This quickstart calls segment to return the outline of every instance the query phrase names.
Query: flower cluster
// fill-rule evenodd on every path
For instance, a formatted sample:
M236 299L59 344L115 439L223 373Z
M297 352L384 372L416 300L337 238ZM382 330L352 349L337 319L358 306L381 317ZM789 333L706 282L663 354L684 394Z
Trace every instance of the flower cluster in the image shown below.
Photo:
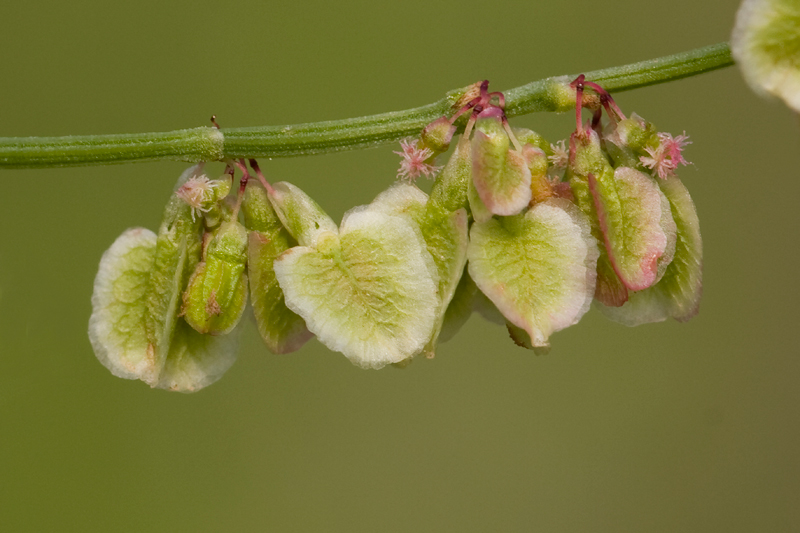
M451 337L475 310L506 325L515 344L546 353L551 334L577 323L593 304L613 320L630 325L673 318L684 321L696 314L701 291L702 248L694 205L676 174L688 137L664 134L636 114L626 118L606 90L580 77L570 85L576 97L576 129L569 139L552 144L533 131L509 126L503 94L488 92L488 82L479 83L452 116L435 120L416 138L402 141L400 179L371 203L348 211L338 226L306 192L287 182L268 184L254 160L231 162L223 178L209 181L198 164L181 175L157 235L143 228L128 229L104 254L95 283L90 335L97 357L117 376L142 380L155 387L184 391L195 391L217 380L235 360L242 315L251 310L262 338L274 354L295 351L313 336L364 369L407 364L417 355L434 356L437 343ZM438 173L429 196L412 183L418 176ZM435 159L448 151L458 126L465 128L445 165L438 168ZM235 166L243 173L236 195L231 193ZM585 125L580 113L587 106L594 114Z

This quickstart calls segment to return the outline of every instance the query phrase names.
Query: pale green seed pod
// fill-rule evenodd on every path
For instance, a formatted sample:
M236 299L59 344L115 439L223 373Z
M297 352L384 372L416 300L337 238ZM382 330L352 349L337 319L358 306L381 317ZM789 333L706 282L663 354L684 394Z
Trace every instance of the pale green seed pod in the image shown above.
M337 226L318 204L299 188L287 182L281 182L274 184L269 194L270 200L279 218L291 236L302 246L311 246L320 234L326 232L337 232Z
M251 182L247 186L242 206L246 226L249 231L248 260L247 268L250 290L250 300L259 333L270 351L274 353L289 353L298 349L313 336L308 330L302 318L286 307L283 292L280 288L273 267L274 260L284 252L297 244L282 225L269 200L267 191L259 184Z
M796 112L800 112L800 64L797 59L800 52L800 5L796 0L744 0L737 14L736 22L731 39L732 53L746 80L753 90L759 94L777 96Z
M468 240L468 218L466 210L462 207L452 211L446 211L446 204L458 205L454 198L461 198L462 204L466 199L465 190L467 184L458 171L459 164L451 175L447 167L438 180L452 182L452 186L458 189L450 194L446 203L435 202L413 184L399 182L378 196L367 208L391 215L407 217L419 230L432 259L431 274L437 285L438 305L435 311L434 328L430 339L422 351L428 357L433 357L446 310L454 294L466 262L466 252Z
M532 347L543 349L550 345L548 339L551 334L578 322L588 309L594 295L598 252L597 244L591 234L589 222L575 205L565 199L553 198L537 204L524 214L512 217L494 218L486 222L473 224L468 248L469 274L480 289L512 324L526 331Z
M153 264L150 274L145 321L149 344L148 351L152 358L151 368L143 374L142 379L150 385L156 385L167 357L180 307L180 298L190 276L200 259L202 247L200 228L202 224L202 217L195 217L191 207L174 193L167 204L158 234ZM198 165L185 171L179 180L176 190L187 181L198 174L202 167Z
M248 237L246 229L234 219L222 224L214 234L207 248L203 261L198 264L183 296L183 314L187 323L200 333L215 335L223 335L230 332L239 322L247 304L247 277L246 270Z
M696 210L687 190L677 177L671 177L665 180L657 180L660 190L668 200L676 228L677 237L674 256L660 279L654 286L642 291L632 293L628 301L620 307L599 306L603 313L613 320L629 326L661 321L672 318L682 322L689 320L697 313L702 293L702 242Z
M628 298L628 291L644 290L656 283L669 261L674 245L674 227L655 179L634 168L624 167L613 169L602 152L597 134L592 130L581 136L574 136L575 153L573 163L569 169L570 183L576 203L592 222L592 234L601 244L601 256L598 263L597 297L604 305L621 306Z
M89 327L89 334L96 356L114 375L129 379L139 379L155 387L184 392L196 391L218 379L236 359L237 336L230 335L223 341L196 333L178 315L180 298L189 276L200 258L202 246L199 229L203 217L194 217L188 204L173 194L165 210L165 216L158 236L147 230L139 228L125 231L101 258L92 299L93 311ZM200 165L187 170L179 180L177 188L199 173Z
M290 248L274 261L274 269L288 307L305 319L308 328L324 344L333 350L342 352L355 364L364 368L381 368L389 364L401 362L420 352L431 337L435 312L438 302L436 285L431 273L435 268L419 229L405 217L390 215L363 205L346 213L340 230L332 231L304 224L310 230L306 237L310 245Z

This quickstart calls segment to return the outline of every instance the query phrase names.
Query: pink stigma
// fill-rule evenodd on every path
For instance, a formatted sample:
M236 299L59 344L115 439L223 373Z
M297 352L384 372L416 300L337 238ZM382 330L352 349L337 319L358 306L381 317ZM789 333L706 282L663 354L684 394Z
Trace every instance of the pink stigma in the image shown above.
M419 177L423 175L429 178L442 168L426 162L434 156L433 151L428 148L419 148L418 143L416 139L406 139L401 141L401 145L402 151L394 151L402 158L400 166L398 170L397 177L401 179L406 179L410 181L414 181Z
M661 142L657 148L644 148L649 156L641 156L640 160L643 166L653 171L653 174L662 179L674 176L679 164L686 165L690 164L682 155L683 148L687 145L691 143L685 133L673 138L671 134L667 133L659 133L658 136Z
M192 216L194 220L195 213L208 212L210 207L204 205L215 185L204 175L198 177L193 176L182 185L175 193L177 196L192 208Z

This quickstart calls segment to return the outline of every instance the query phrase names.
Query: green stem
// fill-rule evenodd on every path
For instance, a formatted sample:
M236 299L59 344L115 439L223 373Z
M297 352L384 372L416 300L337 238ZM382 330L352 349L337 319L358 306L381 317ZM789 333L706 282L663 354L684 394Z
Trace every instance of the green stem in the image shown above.
M416 136L425 125L443 115L451 115L470 86L450 92L438 102L412 109L357 118L286 126L217 129L205 127L161 133L52 137L0 138L0 168L38 168L94 165L162 160L199 161L217 161L226 158L257 157L291 157L365 148L396 141L409 136ZM733 61L727 42L656 59L586 73L586 79L598 83L611 92L618 92L681 79L732 65ZM575 76L564 76L537 81L505 92L507 116L511 117L541 111L566 111L574 107L574 91L567 85Z

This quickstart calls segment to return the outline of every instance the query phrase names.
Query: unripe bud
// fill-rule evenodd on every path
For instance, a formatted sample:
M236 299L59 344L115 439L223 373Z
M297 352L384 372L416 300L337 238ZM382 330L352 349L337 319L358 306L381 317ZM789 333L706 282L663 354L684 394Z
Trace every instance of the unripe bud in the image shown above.
M432 150L434 154L446 152L449 148L452 138L456 131L456 127L444 116L426 125L421 134L420 139L424 147Z

